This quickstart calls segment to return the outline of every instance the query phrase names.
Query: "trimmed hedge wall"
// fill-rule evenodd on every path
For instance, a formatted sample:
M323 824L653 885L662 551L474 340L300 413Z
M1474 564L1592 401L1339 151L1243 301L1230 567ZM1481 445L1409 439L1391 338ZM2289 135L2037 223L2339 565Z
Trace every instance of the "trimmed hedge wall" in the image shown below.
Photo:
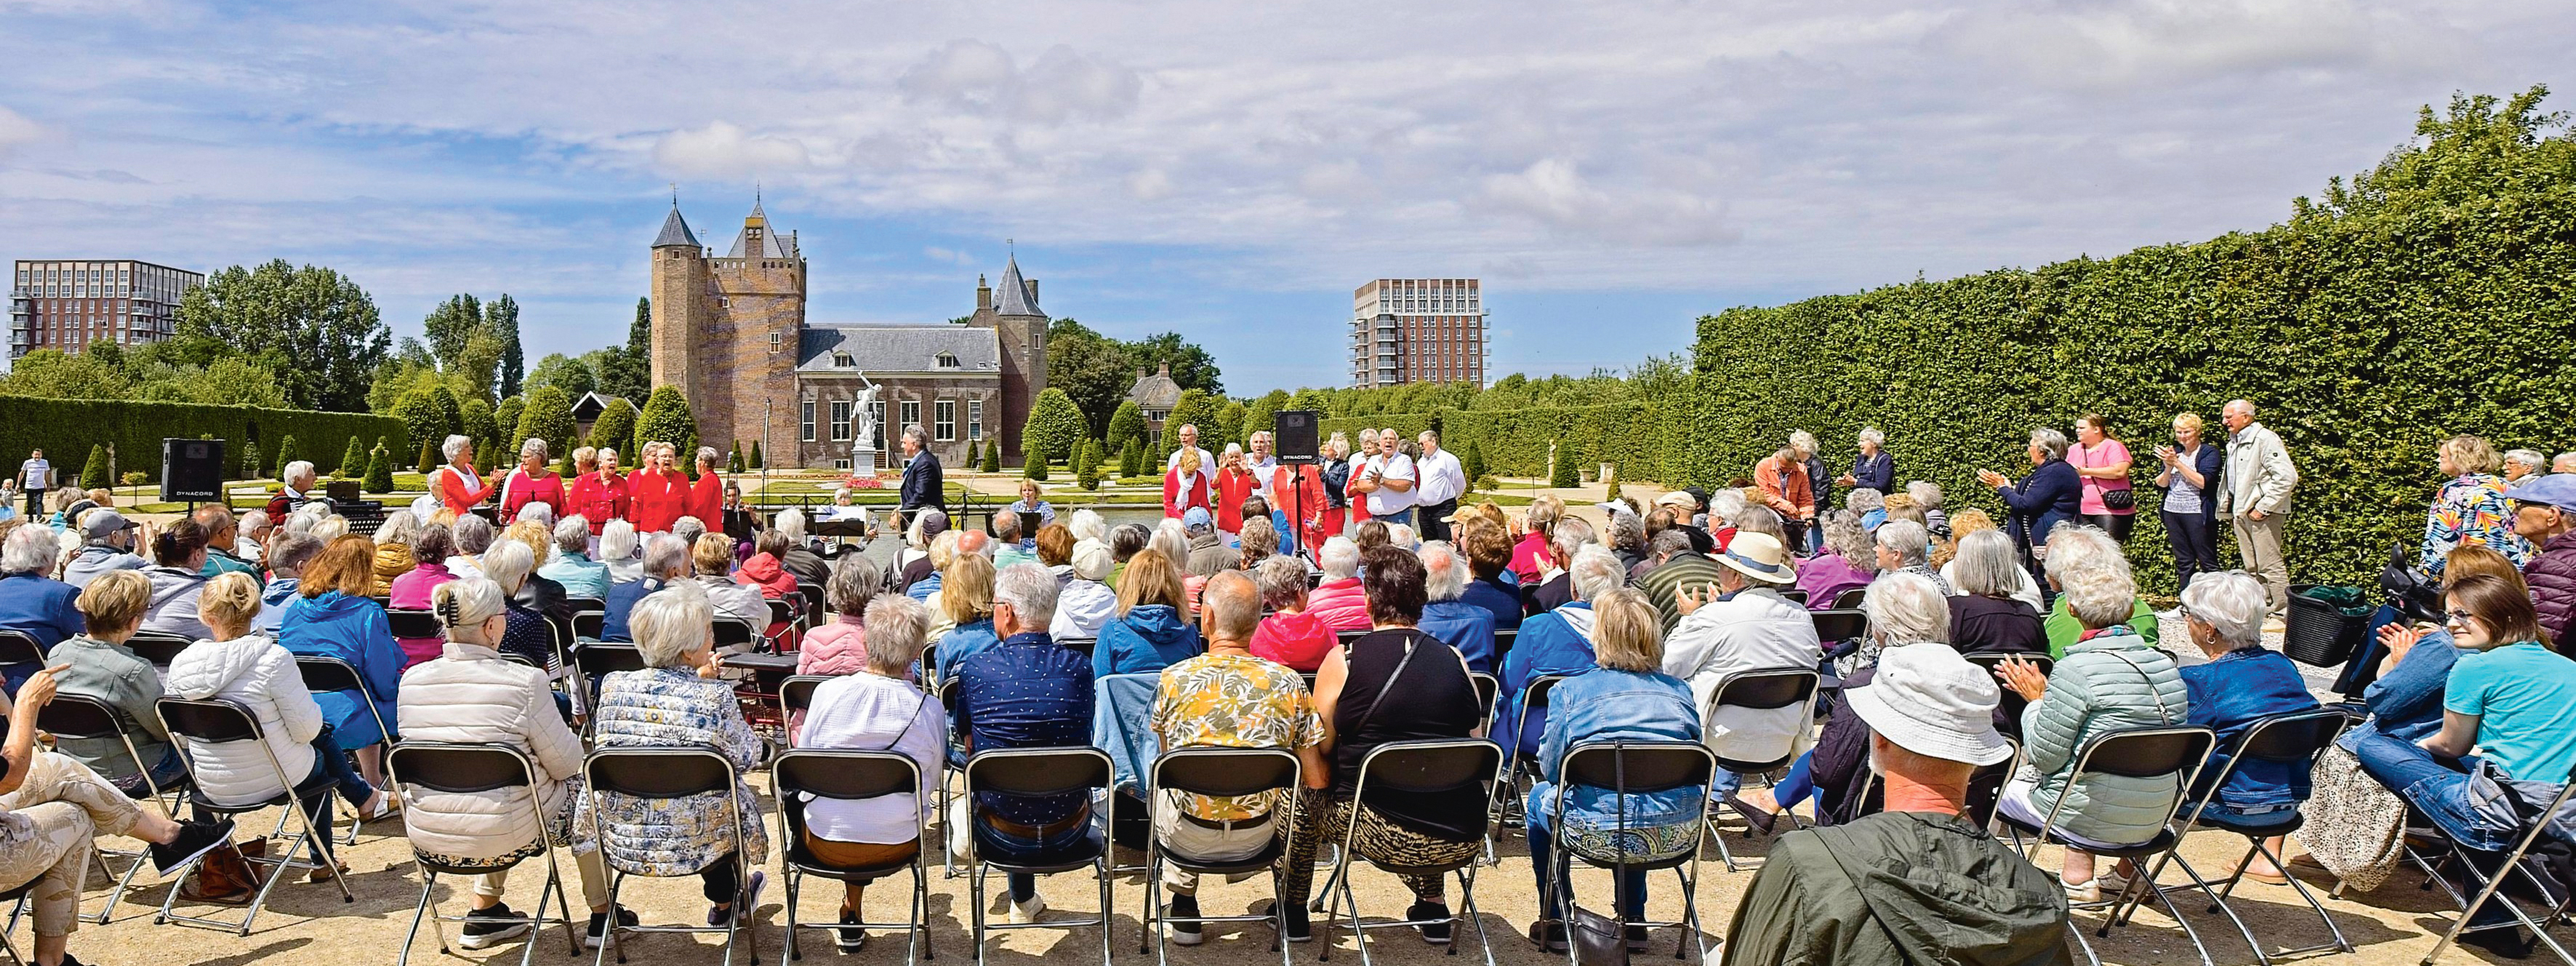
M288 434L297 437L299 444L337 453L354 436L371 446L380 435L399 445L407 438L401 419L371 414L271 409L255 407L115 400L62 399L0 396L0 411L9 415L0 421L0 457L13 465L31 449L43 449L68 480L93 445L113 445L119 473L139 471L159 475L163 438L194 438L210 433L226 442L227 478L234 478L246 443L256 440L266 452Z
M1816 433L1835 472L1848 468L1859 428L1884 430L1900 479L1941 483L1952 507L2003 507L1973 476L1982 467L2023 476L2028 432L2043 425L2070 433L2078 415L2098 411L2135 454L2141 511L2128 550L2146 591L2171 594L2175 581L2152 487L2154 452L2177 411L2201 413L2216 441L2222 403L2239 396L2256 402L2260 421L2281 435L2301 473L2286 549L2294 581L2371 585L2393 542L2416 543L2436 487L2435 444L2456 433L2482 433L2501 447L2563 451L2575 443L2576 371L2564 349L2576 339L2576 146L2537 110L2537 89L2498 109L2495 98L2456 98L2445 118L2425 111L2414 143L2316 202L2299 199L2292 220L2262 231L2048 265L1723 312L1700 320L1694 362L1703 410L1682 477L1700 483L1743 475L1798 428Z

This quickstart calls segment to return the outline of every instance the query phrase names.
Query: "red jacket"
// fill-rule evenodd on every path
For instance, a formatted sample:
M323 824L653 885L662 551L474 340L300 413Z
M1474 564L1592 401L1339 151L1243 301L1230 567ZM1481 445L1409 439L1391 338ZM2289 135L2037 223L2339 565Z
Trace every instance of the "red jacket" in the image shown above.
M499 485L502 493L500 519L505 522L515 521L520 510L529 503L543 503L553 508L558 518L566 514L567 501L562 476L546 469L534 476L527 474L523 468L514 468Z
M479 476L468 463L461 471L452 465L440 467L432 473L432 489L445 507L460 517L493 494L493 487L484 484Z
M663 474L646 468L627 479L630 501L629 518L640 534L668 532L679 517L686 514L686 504L690 491L686 476L675 469Z
M1272 509L1289 515L1301 531L1300 544L1309 555L1316 553L1326 539L1342 532L1344 515L1330 506L1319 468L1308 466L1280 466L1274 472L1271 490L1278 502ZM1303 519L1297 519L1302 509Z
M1362 581L1355 576L1320 584L1310 595L1309 603L1304 613L1312 616L1335 630L1367 630L1373 626Z
M597 471L578 478L570 484L564 509L569 514L578 514L586 519L594 536L602 534L606 521L628 517L631 502L626 479L603 471Z
M1163 489L1163 504L1167 518L1181 518L1191 506L1211 509L1206 478L1196 473L1188 474L1189 487L1185 498L1181 488L1182 472L1176 467L1167 471Z
M1217 473L1218 498L1215 508L1216 525L1218 530L1225 533L1240 533L1243 524L1241 504L1258 489L1258 478L1249 472L1238 472L1230 467Z
M700 476L691 487L685 503L684 515L695 517L711 531L722 531L724 522L723 518L724 492L722 480L717 473L710 472Z
M780 599L796 591L794 577L786 572L777 557L763 553L754 555L743 562L735 573L735 581L740 584L758 588L766 599ZM773 622L764 632L767 636L781 635L791 628L789 622ZM789 636L780 641L781 650L796 651L801 644Z

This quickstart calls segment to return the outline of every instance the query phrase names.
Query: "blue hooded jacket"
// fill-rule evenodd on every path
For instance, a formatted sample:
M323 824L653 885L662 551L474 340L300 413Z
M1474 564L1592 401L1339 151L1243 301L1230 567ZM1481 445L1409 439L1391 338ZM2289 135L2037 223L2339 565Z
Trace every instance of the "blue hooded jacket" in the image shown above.
M968 657L997 645L1000 641L991 617L958 625L950 630L937 641L936 662L939 676L944 678Z
M2214 728L2222 748L2243 735L2255 720L2271 715L2316 709L2319 705L2290 659L2280 653L2257 648L2231 651L2204 664L2178 669L2188 695L2187 723ZM2306 800L2310 790L2309 764L2248 760L2218 792L2217 804L2233 810L2275 810L2286 820L2288 808ZM2229 757L2215 750L2200 776L2203 786L2213 782ZM2194 795L2207 794L2204 787Z
M1505 657L1498 678L1500 693L1494 733L1507 754L1535 753L1542 741L1548 716L1543 706L1524 716L1519 708L1521 694L1532 680L1542 676L1576 674L1598 665L1590 639L1594 619L1589 603L1577 601L1529 619L1521 627L1515 648ZM1521 722L1517 730L1508 723Z
M299 597L289 603L279 622L278 643L293 655L335 657L356 669L373 698L375 713L371 715L357 691L318 693L313 696L342 748L355 749L388 739L377 719L378 714L387 726L395 720L397 689L406 656L389 632L385 611L372 600L349 597L335 590L313 597Z
M84 633L84 617L74 604L80 589L30 572L0 577L0 628L22 632L33 638L41 652L46 652L66 638ZM41 661L29 661L0 668L0 680L5 680L5 692L13 697L18 686L43 667Z
M1198 629L1183 622L1174 607L1161 604L1140 604L1102 627L1092 653L1095 680L1114 674L1152 673L1204 652Z
M1417 628L1449 645L1463 656L1472 672L1492 673L1496 637L1493 612L1462 599L1430 602L1424 607Z

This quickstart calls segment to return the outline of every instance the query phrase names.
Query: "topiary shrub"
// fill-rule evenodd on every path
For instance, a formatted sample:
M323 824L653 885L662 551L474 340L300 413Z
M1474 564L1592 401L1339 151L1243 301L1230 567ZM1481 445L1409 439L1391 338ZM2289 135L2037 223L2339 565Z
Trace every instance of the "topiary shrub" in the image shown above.
M736 439L729 453L725 466L726 472L736 474L744 473L744 454L740 441Z
M250 442L245 444L241 459L241 479L255 479L265 475L259 448L257 442Z
M392 454L381 437L371 453L362 483L362 489L367 492L383 494L392 492L394 486L392 472Z
M964 463L967 468L980 468L982 462L981 457L982 440L970 439Z
M1002 471L1001 448L999 441L988 441L984 449L981 471L988 473L998 473Z
M1114 411L1107 425L1106 439L1109 447L1122 451L1128 443L1143 440L1148 432L1148 425L1140 409L1132 399L1122 401Z
M1555 488L1571 488L1579 485L1579 477L1574 462L1575 455L1570 448L1561 444L1555 444L1549 477L1549 486Z
M1120 450L1119 475L1123 478L1141 476L1144 459L1143 441L1141 435L1129 438Z
M296 438L290 434L281 437L275 457L274 469L281 476L286 465L302 459Z
M353 478L362 477L367 469L368 452L358 436L351 436L339 465L332 474L342 478Z
M1463 474L1473 481L1486 479L1487 467L1480 442L1471 437L1466 443L1461 460Z
M1024 463L1024 478L1042 482L1048 480L1049 470L1047 461L1043 453L1029 452Z
M433 472L440 463L438 447L425 439L421 444L415 464L415 471L425 475Z
M1618 466L1614 463L1608 464L1609 472L1603 479L1607 493L1605 500L1614 501L1620 498L1622 485L1619 479Z
M1037 398L1024 425L1020 443L1025 460L1035 462L1042 459L1070 461L1078 444L1089 436L1089 425L1076 403L1061 388L1050 388Z
M765 461L760 441L755 440L752 444L747 463L748 468L753 471L765 470Z
M85 489L108 487L110 479L110 462L106 446L102 444L93 444L79 477L79 486Z
M694 452L699 446L697 429L693 413L685 396L676 386L665 386L654 390L636 423L633 444L625 453L640 453L644 443L667 442L674 446L678 455L677 464L694 472ZM640 466L640 459L631 462Z

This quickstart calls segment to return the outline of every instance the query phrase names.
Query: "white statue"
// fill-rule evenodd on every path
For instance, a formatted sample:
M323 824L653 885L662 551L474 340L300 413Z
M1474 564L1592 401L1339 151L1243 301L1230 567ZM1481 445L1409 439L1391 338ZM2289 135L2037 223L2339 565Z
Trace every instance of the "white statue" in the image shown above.
M856 409L852 421L852 467L859 472L872 472L876 466L876 423L874 410L879 398L879 388L868 381L854 401Z

